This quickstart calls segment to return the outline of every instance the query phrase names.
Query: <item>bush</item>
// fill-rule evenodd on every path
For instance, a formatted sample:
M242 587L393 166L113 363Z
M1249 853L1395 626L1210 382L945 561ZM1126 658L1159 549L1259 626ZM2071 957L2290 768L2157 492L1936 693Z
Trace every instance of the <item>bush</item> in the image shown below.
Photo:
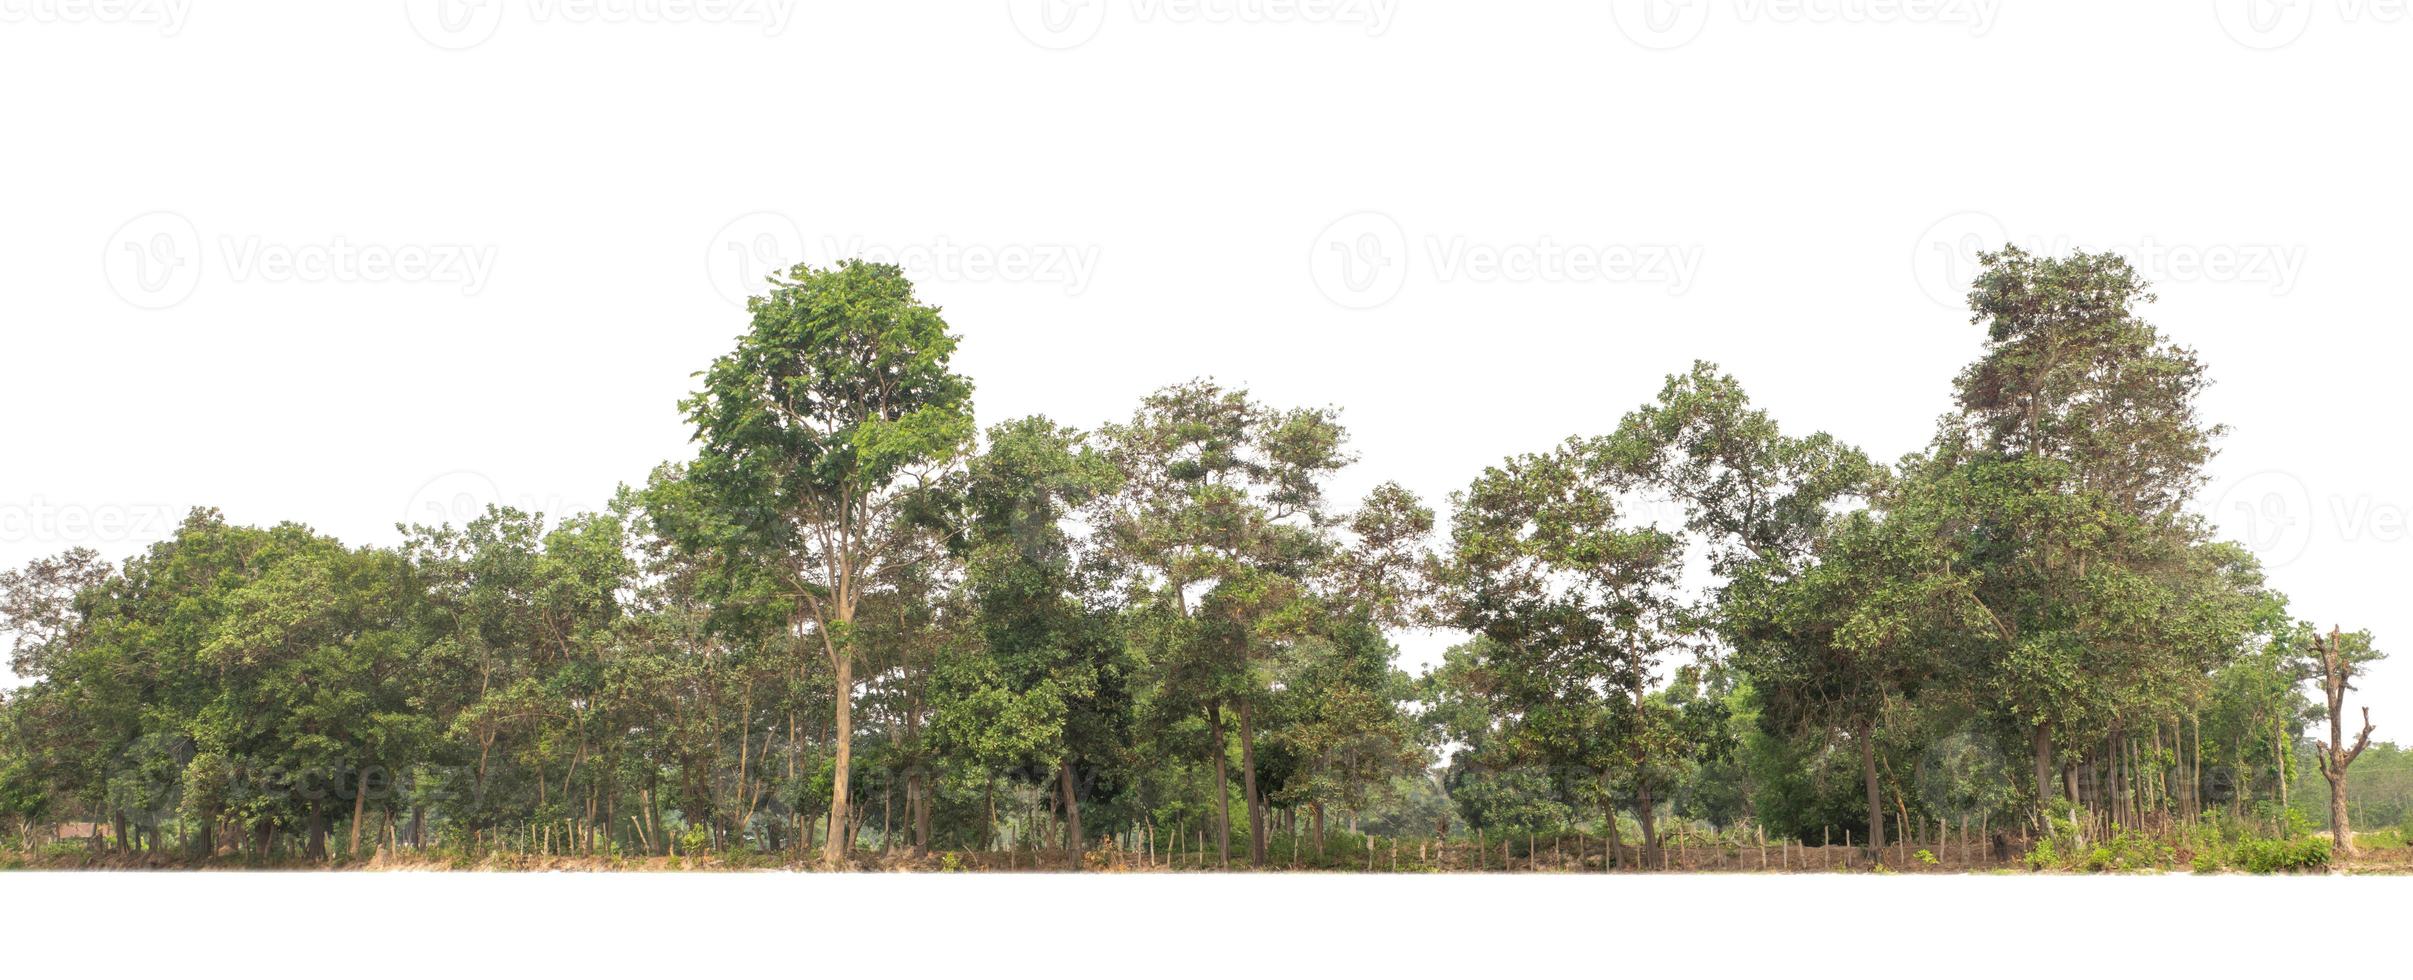
M2326 837L2307 836L2287 839L2260 838L2241 841L2234 848L2231 858L2232 864L2254 874L2322 870L2330 864L2332 842Z
M2133 831L2121 830L2111 839L2100 844L2091 851L2080 869L2091 872L2152 870L2170 867L2176 860L2175 850L2166 843Z
M2356 844L2360 847L2387 850L2401 849L2408 846L2408 836L2406 830L2399 828L2388 828L2376 832L2356 833Z
M2042 871L2058 867L2061 861L2054 839L2049 836L2038 840L2026 856L2025 860L2031 870Z

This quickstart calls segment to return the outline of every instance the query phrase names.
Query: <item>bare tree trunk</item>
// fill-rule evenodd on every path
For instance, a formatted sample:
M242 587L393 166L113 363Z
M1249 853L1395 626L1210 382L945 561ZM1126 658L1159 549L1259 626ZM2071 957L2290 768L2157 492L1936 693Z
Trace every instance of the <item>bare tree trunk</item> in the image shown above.
M1864 719L1860 725L1858 735L1866 800L1868 824L1868 847L1873 856L1885 841L1885 815L1882 803L1872 721Z
M914 854L916 858L924 858L928 856L933 825L934 793L933 781L917 770L915 777L918 782L918 812L915 816L914 836L915 840Z
M2329 740L2318 745L2320 770L2329 784L2333 837L2337 852L2347 857L2358 856L2349 818L2346 780L2349 768L2368 746L2373 727L2367 706L2362 709L2362 725L2354 743L2349 749L2344 742L2344 696L2350 685L2353 667L2341 650L2341 632L2334 629L2325 643L2315 640L2316 651L2320 656L2330 732Z
M1228 869L1230 856L1228 817L1229 792L1224 730L1221 721L1219 704L1209 704L1207 713L1212 741L1212 755L1215 768L1217 793L1212 812L1220 865Z
M1066 845L1066 858L1071 869L1077 872L1083 870L1083 856L1085 845L1075 776L1071 761L1068 756L1060 765L1060 792L1067 825Z
M1254 752L1254 730L1252 704L1244 699L1240 705L1243 780L1250 830L1250 853L1252 866L1263 867L1267 862L1267 843L1264 808L1257 786Z
M1606 851L1604 857L1604 873L1622 865L1621 850L1621 836L1616 806L1609 776L1604 772L1601 778L1601 793Z
M822 864L836 868L846 860L851 834L839 830L848 826L850 806L849 791L852 739L851 701L852 697L852 657L842 653L836 657L834 687L835 696L834 735L834 766L830 812L831 832L824 843Z
M354 792L355 798L349 838L348 853L356 859L359 855L362 825L364 821L366 794L364 773L356 771Z
M1660 848L1655 825L1655 802L1647 773L1638 764L1636 778L1638 795L1637 808L1638 819L1643 836L1642 847L1643 864L1646 870L1660 862Z
M2032 731L2032 745L2036 801L2036 819L2038 828L2042 830L2050 827L2049 815L2051 801L2054 795L2053 776L2052 741L2049 728L2039 723Z

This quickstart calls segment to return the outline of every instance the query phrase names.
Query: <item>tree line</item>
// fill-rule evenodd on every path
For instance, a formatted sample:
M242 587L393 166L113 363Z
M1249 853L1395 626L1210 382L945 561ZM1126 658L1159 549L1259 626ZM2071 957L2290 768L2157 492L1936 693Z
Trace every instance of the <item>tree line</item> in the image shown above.
M2299 622L2247 549L2218 539L2195 506L2222 427L2199 416L2204 365L2139 315L2149 287L2116 255L2037 256L2012 247L1986 256L1968 299L1984 340L1924 450L1884 463L1829 434L1787 431L1714 364L1693 364L1642 405L1553 447L1502 459L1447 498L1448 520L1396 483L1344 502L1327 491L1354 458L1337 409L1267 405L1239 387L1198 379L1149 393L1127 418L1082 430L1039 415L978 427L951 328L893 265L797 266L748 303L750 326L681 404L695 451L620 489L608 509L555 519L498 506L461 525L405 526L399 547L352 547L296 523L245 527L206 507L123 565L81 548L0 575L0 617L22 685L0 701L0 811L21 843L82 821L123 852L343 860L384 848L606 855L755 853L842 867L881 853L1095 848L1187 840L1215 866L1263 866L1370 834L1424 839L1586 831L1651 867L1669 829L1880 845L1955 824L2032 841L2085 841L2220 823L2286 826L2307 760L2325 777L2339 847L2352 854L2346 775L2374 729L2343 700L2376 652L2371 637ZM1467 637L1421 673L1403 669L1393 636L1423 627Z

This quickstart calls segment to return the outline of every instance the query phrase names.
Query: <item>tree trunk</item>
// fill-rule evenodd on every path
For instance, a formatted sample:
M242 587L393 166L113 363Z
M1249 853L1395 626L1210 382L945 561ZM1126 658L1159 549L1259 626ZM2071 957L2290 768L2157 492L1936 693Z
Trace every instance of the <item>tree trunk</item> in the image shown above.
M1622 865L1621 851L1621 836L1616 806L1609 776L1604 772L1601 779L1602 813L1604 820L1604 834L1606 841L1606 849L1604 857L1604 873Z
M2330 804L2334 841L2338 852L2345 857L2358 857L2350 824L2347 806L2348 802L2345 775L2342 770L2327 775L2330 788Z
M1083 854L1085 846L1076 781L1071 761L1068 756L1060 765L1060 792L1067 825L1066 858L1071 869L1077 872L1083 869Z
M821 860L825 866L836 867L844 862L852 834L839 830L848 826L850 812L849 789L852 731L851 708L852 686L852 657L843 653L836 657L833 687L835 695L833 780L830 819L833 832L827 835Z
M1638 819L1643 836L1642 853L1645 871L1660 862L1660 847L1655 828L1655 803L1647 773L1638 765L1636 777L1638 796L1637 807Z
M1213 746L1212 751L1216 777L1217 798L1211 810L1216 835L1220 866L1228 868L1230 856L1228 813L1229 793L1225 736L1220 716L1219 704L1209 704L1207 714Z
M917 771L914 778L921 781L919 788L919 808L914 829L915 841L914 854L916 858L924 858L928 856L932 832L934 803L934 788L931 781Z
M2036 819L2039 830L2049 829L2050 823L2048 816L2054 794L2053 779L2052 741L2049 728L2039 723L2032 731L2032 740L2036 802Z
M995 850L995 791L996 779L992 773L985 781L981 844L981 851Z
M356 859L359 855L362 825L364 821L367 792L365 788L365 773L356 771L354 793L355 797L348 848L349 855Z
M1254 756L1254 730L1252 704L1244 699L1240 705L1243 781L1251 837L1250 850L1252 866L1263 867L1267 862L1267 844L1264 809L1258 792Z
M307 824L307 836L305 856L312 861L324 861L327 857L326 842L327 830L326 819L322 811L314 807L311 811Z
M1873 856L1885 841L1885 815L1883 810L1873 731L1873 721L1862 720L1858 734L1868 819L1868 843L1870 852Z

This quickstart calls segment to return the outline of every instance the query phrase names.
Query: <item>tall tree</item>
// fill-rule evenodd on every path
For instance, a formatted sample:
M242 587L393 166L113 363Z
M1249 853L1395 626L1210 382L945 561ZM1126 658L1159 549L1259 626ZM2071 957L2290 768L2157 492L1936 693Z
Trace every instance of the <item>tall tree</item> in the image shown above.
M987 765L1037 763L1052 771L1066 826L1066 861L1077 871L1086 839L1080 806L1088 775L1114 762L1129 734L1128 667L1111 610L1102 607L1081 543L1065 527L1076 511L1114 489L1121 476L1104 456L1086 445L1080 432L1031 416L990 428L985 449L971 460L960 482L969 591L981 642L977 654L955 659L942 681L941 727L944 737Z
M1839 648L1846 596L1833 583L1855 573L1865 585L1866 569L1805 582L1821 548L1832 551L1840 541L1874 545L1873 525L1864 522L1837 529L1839 515L1882 483L1882 472L1859 451L1822 432L1790 437L1767 412L1754 406L1738 381L1709 362L1696 362L1686 374L1668 376L1657 399L1627 414L1614 434L1590 443L1599 464L1632 474L1649 490L1683 504L1686 530L1705 546L1711 574L1714 633L1745 674L1770 681L1753 689L1769 697L1761 722L1828 741L1833 735L1851 739L1862 754L1872 846L1883 842L1884 826L1874 756L1876 720L1891 692L1901 692L1904 670L1875 671L1864 657ZM1912 643L1886 643L1886 650L1914 650ZM1876 549L1863 546L1855 552L1866 558Z
M791 606L790 633L800 649L811 643L827 661L836 707L830 816L832 827L843 827L848 815L857 651L853 627L866 590L879 576L902 499L958 457L972 435L971 383L949 367L957 341L936 309L918 300L900 268L850 260L828 270L799 266L772 280L770 292L747 301L752 323L734 350L703 372L703 388L683 403L700 449L685 476L708 505L687 513L706 516L666 528L674 537L760 562L771 571ZM833 866L845 859L843 835L831 833L821 858Z
M1665 786L1657 752L1666 749L1665 727L1651 724L1649 690L1654 673L1668 658L1689 648L1698 631L1678 591L1684 544L1675 534L1625 518L1622 501L1633 489L1631 476L1598 465L1582 443L1573 440L1554 452L1516 457L1487 470L1464 491L1454 494L1447 599L1458 626L1491 640L1492 669L1514 679L1511 684L1534 731L1556 731L1552 744L1585 746L1604 761L1612 757L1632 778L1646 861L1656 858L1655 809Z
M1993 627L1988 658L1998 700L2031 735L2038 820L2062 788L2053 785L2055 741L2085 745L2100 726L2119 742L2118 689L2140 679L2095 661L2139 647L2150 570L2184 547L2193 525L2182 509L2203 482L2202 468L2221 429L2200 420L2196 402L2207 381L2193 351L2167 341L2134 311L2153 297L2125 259L2110 253L2042 257L2011 247L1985 255L1970 295L1973 322L1986 328L1985 351L1957 380L1958 413L1948 419L1932 458L1952 470L1938 484L1958 504L1957 526L1980 577L1971 595Z
M1344 431L1332 409L1271 409L1239 391L1202 379L1149 394L1130 421L1101 429L1105 451L1123 473L1122 490L1101 502L1095 517L1126 587L1140 602L1141 644L1158 652L1160 718L1187 713L1208 723L1219 802L1209 808L1217 822L1220 855L1228 862L1229 833L1222 816L1229 798L1226 747L1227 712L1235 712L1252 861L1265 862L1264 804L1256 769L1256 711L1272 675L1264 667L1279 645L1301 636L1298 620L1312 578L1329 551L1328 532L1335 518L1326 505L1323 480L1348 462Z
M2373 648L2371 635L2365 630L2350 635L2334 628L2326 637L2314 636L2311 649L2325 698L2329 738L2316 741L2320 771L2330 786L2330 810L2336 847L2349 857L2359 854L2348 819L2347 770L2368 748L2373 727L2367 705L2362 709L2361 724L2350 747L2345 738L2344 702L2346 694L2353 689L2352 679L2366 670L2368 664L2384 656Z

